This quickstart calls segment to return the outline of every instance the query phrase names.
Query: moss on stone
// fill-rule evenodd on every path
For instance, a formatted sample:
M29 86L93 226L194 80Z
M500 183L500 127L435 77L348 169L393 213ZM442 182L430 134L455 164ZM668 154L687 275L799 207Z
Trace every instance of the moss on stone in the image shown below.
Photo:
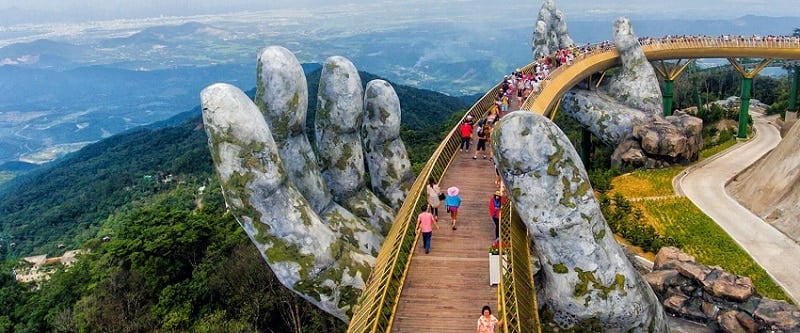
M595 271L584 271L576 267L574 270L578 275L579 282L574 286L574 296L578 297L582 297L588 294L596 294L601 299L606 300L608 296L612 291L617 290L624 294L625 293L624 288L625 277L621 274L616 274L614 282L607 286L602 285L597 279L595 275Z
M339 68L339 66L334 62L326 62L325 64L325 68L327 71L331 71L331 72Z
M560 263L552 265L553 271L558 274L564 274L568 273L568 269L565 264L561 263Z
M383 157L387 159L390 159L394 157L394 154L391 149L389 144L385 144L384 146L383 144Z
M261 244L271 244L272 246L268 249L265 252L268 261L272 264L280 262L291 262L299 264L301 266L298 272L301 278L307 278L311 267L313 267L314 261L314 256L301 253L300 248L297 244L291 243L285 240L284 238L271 235L262 236L266 241Z
M560 204L566 207L575 209L576 205L573 199L573 193L571 192L570 181L565 177L561 177L563 189L562 190L562 196L559 201Z
M564 151L563 147L559 146L556 146L556 152L548 157L548 166L547 171L548 175L552 176L556 176L559 174L558 167L562 162ZM555 142L555 138L551 136L551 142Z
M550 307L546 306L540 311L541 331L544 333L552 333L557 332L562 333L566 332L579 333L589 333L602 332L606 331L605 327L599 318L599 316L583 319L573 325L567 325L571 323L557 323L555 317L556 315ZM556 310L560 313L564 312Z
M392 179L398 179L398 175L397 170L396 170L394 165L393 164L389 164L387 169L386 176Z
M349 145L343 145L342 148L341 152L342 152L335 165L337 169L342 170L346 170L349 165L349 161L350 159L353 155L353 148Z
M598 241L603 238L604 238L605 234L606 234L606 230L604 229L599 232L595 234L594 233L594 238L597 242Z
M557 237L558 233L557 232L554 228L550 228L549 231L550 236L553 237Z
M575 193L576 193L577 196L580 197L584 196L589 190L591 188L589 183L587 182L581 182L578 187Z
M380 117L381 123L385 123L388 118L390 117L391 113L382 106L379 109L380 113Z

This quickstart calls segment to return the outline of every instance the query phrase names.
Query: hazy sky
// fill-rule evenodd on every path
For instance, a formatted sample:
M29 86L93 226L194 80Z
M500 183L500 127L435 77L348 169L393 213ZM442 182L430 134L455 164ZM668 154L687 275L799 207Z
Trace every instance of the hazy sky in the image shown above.
M252 11L291 8L307 8L311 6L337 6L345 4L406 3L416 2L420 5L416 8L425 8L425 4L436 3L469 8L473 8L477 11L500 4L508 9L509 18L522 12L536 12L542 4L542 0L515 0L507 2L480 0L283 0L134 0L0 0L0 10L11 8L52 12L67 18L78 19L102 19L151 17L163 15L168 16L178 16L204 14L220 14L247 10ZM603 18L623 16L655 18L659 17L672 18L680 17L697 18L732 18L749 14L767 16L800 16L800 8L795 0L768 1L764 0L681 0L659 1L629 0L560 0L555 3L569 18L582 19L598 16ZM532 15L525 15L527 20Z

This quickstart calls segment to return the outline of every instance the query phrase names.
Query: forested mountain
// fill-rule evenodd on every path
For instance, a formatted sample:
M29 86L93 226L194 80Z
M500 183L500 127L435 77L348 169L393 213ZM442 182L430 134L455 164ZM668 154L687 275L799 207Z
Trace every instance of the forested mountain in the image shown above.
M66 249L89 249L67 272L60 268L38 290L15 281L10 271L16 261L7 259L0 270L0 332L85 331L120 332L124 331L269 332L335 332L344 330L343 323L325 314L279 285L258 252L225 208L208 149L199 109L179 115L175 119L189 119L176 126L138 129L97 142L46 166L19 177L0 187L0 235L16 245L13 249L1 242L0 257L9 259L36 254L59 255ZM403 109L402 134L417 170L469 105L464 99L408 87L395 85ZM309 73L309 120L313 122L319 74L319 70ZM377 77L368 73L361 73L363 83Z
M176 183L187 184L197 187L207 184L212 172L212 166L198 108L189 120L177 126L160 129L139 129L102 140L47 166L0 187L0 231L13 237L20 255L55 253L57 244L63 244L68 248L75 248L92 237L101 237L100 223L111 215L136 207L143 198L175 188ZM441 132L449 128L444 124L455 111L467 109L470 105L461 99L430 91L395 85L403 111L403 135L413 162L418 166L425 162L439 141ZM316 106L316 95L320 70L308 73L309 91L308 125L313 122ZM372 74L361 72L362 81L366 82L377 77ZM187 117L184 113L176 118Z

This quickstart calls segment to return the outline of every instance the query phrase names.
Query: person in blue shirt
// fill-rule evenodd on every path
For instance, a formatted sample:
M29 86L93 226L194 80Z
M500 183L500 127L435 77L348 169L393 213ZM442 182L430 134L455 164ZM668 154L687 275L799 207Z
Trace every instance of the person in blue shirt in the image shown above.
M451 224L452 230L456 230L457 215L458 209L461 203L461 198L459 195L459 189L455 186L447 188L447 195L445 199L445 203L447 210L450 214L451 218Z

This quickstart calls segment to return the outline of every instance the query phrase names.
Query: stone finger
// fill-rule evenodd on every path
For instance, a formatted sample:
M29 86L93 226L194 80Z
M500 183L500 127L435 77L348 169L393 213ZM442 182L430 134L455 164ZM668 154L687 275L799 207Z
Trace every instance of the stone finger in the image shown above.
M399 99L391 84L383 80L372 80L366 85L364 101L364 119L362 129L362 136L369 173L372 191L397 210L401 207L408 191L414 180L414 176L411 170L411 165L406 148L400 137L401 109Z
M530 112L514 112L502 118L492 135L492 143L500 173L520 218L527 226L541 262L544 285L540 300L546 313L551 314L555 324L563 328L576 327L596 319L607 332L647 331L667 332L666 319L655 295L639 274L635 271L614 239L595 198L586 173L578 155L563 132L546 118Z

